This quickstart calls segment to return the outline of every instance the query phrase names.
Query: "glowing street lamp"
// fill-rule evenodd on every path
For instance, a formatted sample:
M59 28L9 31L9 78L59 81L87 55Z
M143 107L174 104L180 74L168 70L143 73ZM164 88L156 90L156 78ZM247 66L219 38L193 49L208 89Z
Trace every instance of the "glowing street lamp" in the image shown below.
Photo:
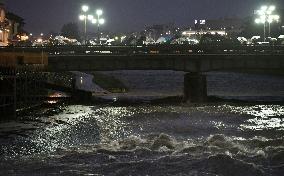
M101 14L102 16L103 12L101 9L97 9L99 10L96 10L96 17L93 18L92 21L93 24L97 24L97 26L98 30L97 28L98 36L98 43L100 39L100 25L102 25L106 22L105 21L102 17L101 19Z
M82 11L85 12L86 12L90 9L89 8L87 5L83 5L82 7Z
M270 15L268 18L267 23L268 21L269 27L269 38L270 36L270 29L271 31L270 27L272 22L274 21L279 22L280 16L278 15Z
M97 15L100 16L104 13L103 12L101 9L98 9L96 12Z
M270 36L271 31L270 33L271 28L270 30L271 23L275 21L278 22L280 18L279 15L274 15L273 13L276 8L275 6L262 6L258 11L257 9L256 14L259 15L257 19L255 19L255 22L258 24L263 24L264 26L264 42L266 38L266 25L268 22L269 32L268 30L269 35L267 36L271 37Z
M84 21L84 32L85 40L85 44L87 44L87 20L92 20L93 18L93 16L91 15L87 15L87 13L89 9L90 8L86 5L83 5L81 8L81 9L83 13L84 14L79 15L79 19L82 21Z

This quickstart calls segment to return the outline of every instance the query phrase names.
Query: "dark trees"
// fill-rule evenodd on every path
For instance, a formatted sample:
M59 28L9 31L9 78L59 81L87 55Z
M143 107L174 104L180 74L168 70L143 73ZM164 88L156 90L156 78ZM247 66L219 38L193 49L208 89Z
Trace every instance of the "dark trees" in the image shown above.
M79 40L80 38L79 33L79 29L77 23L75 23L69 22L71 23L64 24L61 30L61 34L65 37Z

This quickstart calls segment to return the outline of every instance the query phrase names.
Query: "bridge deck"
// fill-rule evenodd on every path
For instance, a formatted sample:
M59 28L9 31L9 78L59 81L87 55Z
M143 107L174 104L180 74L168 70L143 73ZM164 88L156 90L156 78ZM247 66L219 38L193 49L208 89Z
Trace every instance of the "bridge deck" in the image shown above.
M284 54L276 54L272 55L268 54L153 54L141 55L135 54L137 55L65 55L49 56L49 61L48 70L53 71L89 71L98 70L102 71L121 70L173 70L191 72L203 72L219 70L279 70L284 69Z
M191 45L159 45L157 46L68 46L46 47L28 47L0 48L1 51L18 53L36 52L39 54L43 54L48 57L44 63L46 65L48 61L48 71L84 71L107 70L174 70L190 72L201 72L219 70L281 70L284 66L284 45L274 46L248 46L238 45L234 46L228 45L201 46ZM36 64L39 62L28 62L30 56L22 56L16 57L16 61L23 58L25 59L17 64L21 65ZM42 57L37 61L42 60Z

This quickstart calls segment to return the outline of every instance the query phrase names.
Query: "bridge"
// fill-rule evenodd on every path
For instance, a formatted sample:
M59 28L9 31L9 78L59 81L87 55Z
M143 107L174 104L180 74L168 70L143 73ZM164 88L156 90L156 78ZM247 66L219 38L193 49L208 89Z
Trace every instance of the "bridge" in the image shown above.
M24 47L0 48L0 52L27 53L42 53L43 56L48 55L47 62L43 59L41 60L47 67L48 71L88 71L101 70L105 71L110 70L172 70L190 72L203 72L219 70L268 70L283 69L284 65L283 61L284 49L284 45L276 46L242 46L216 46L174 45L159 45L157 46L77 46L39 47ZM20 63L26 64L22 60ZM23 55L22 58L27 57Z
M194 102L201 102L206 101L207 94L206 87L206 77L201 73L213 71L243 71L258 70L262 72L275 71L280 71L284 69L284 46L236 46L207 46L177 45L162 45L160 46L78 46L66 47L62 46L56 47L52 47L2 48L1 50L5 52L35 52L47 54L48 63L46 67L47 71L52 72L75 71L101 71L124 70L171 70L189 72L185 76L184 90L185 99Z

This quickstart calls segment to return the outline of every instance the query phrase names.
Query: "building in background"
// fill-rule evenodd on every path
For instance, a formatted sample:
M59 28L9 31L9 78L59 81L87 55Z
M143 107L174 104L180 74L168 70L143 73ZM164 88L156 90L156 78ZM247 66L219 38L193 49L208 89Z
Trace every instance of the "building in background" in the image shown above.
M182 35L186 37L192 38L196 38L196 36L201 36L206 34L210 34L214 35L217 34L222 36L226 36L227 34L225 30L214 30L210 29L206 30L208 29L193 30L189 29L190 30L186 30L182 32Z
M161 36L170 35L174 35L176 29L174 24L172 23L168 23L170 24L165 24L155 25L147 27L146 27L145 31L145 35L148 40L152 40L157 41Z
M9 31L10 33L9 27L9 23L6 17L6 10L3 3L0 2L0 46L6 46L8 45Z
M5 9L5 5L0 0L0 46L6 46L10 43L13 43L11 44L21 41L25 41L29 39L27 32L24 31L23 28L25 24L24 21L24 19L17 15L13 13L9 12Z
M225 33L229 36L236 36L243 31L244 24L244 20L237 18L225 18L221 19L207 19L195 20L194 25L195 30L217 31L225 31Z
M10 31L9 35L9 39L11 42L24 41L29 39L29 38L26 31L25 32L23 28L25 24L24 19L17 15L13 13L9 12L6 15L6 17L9 23L9 31Z

